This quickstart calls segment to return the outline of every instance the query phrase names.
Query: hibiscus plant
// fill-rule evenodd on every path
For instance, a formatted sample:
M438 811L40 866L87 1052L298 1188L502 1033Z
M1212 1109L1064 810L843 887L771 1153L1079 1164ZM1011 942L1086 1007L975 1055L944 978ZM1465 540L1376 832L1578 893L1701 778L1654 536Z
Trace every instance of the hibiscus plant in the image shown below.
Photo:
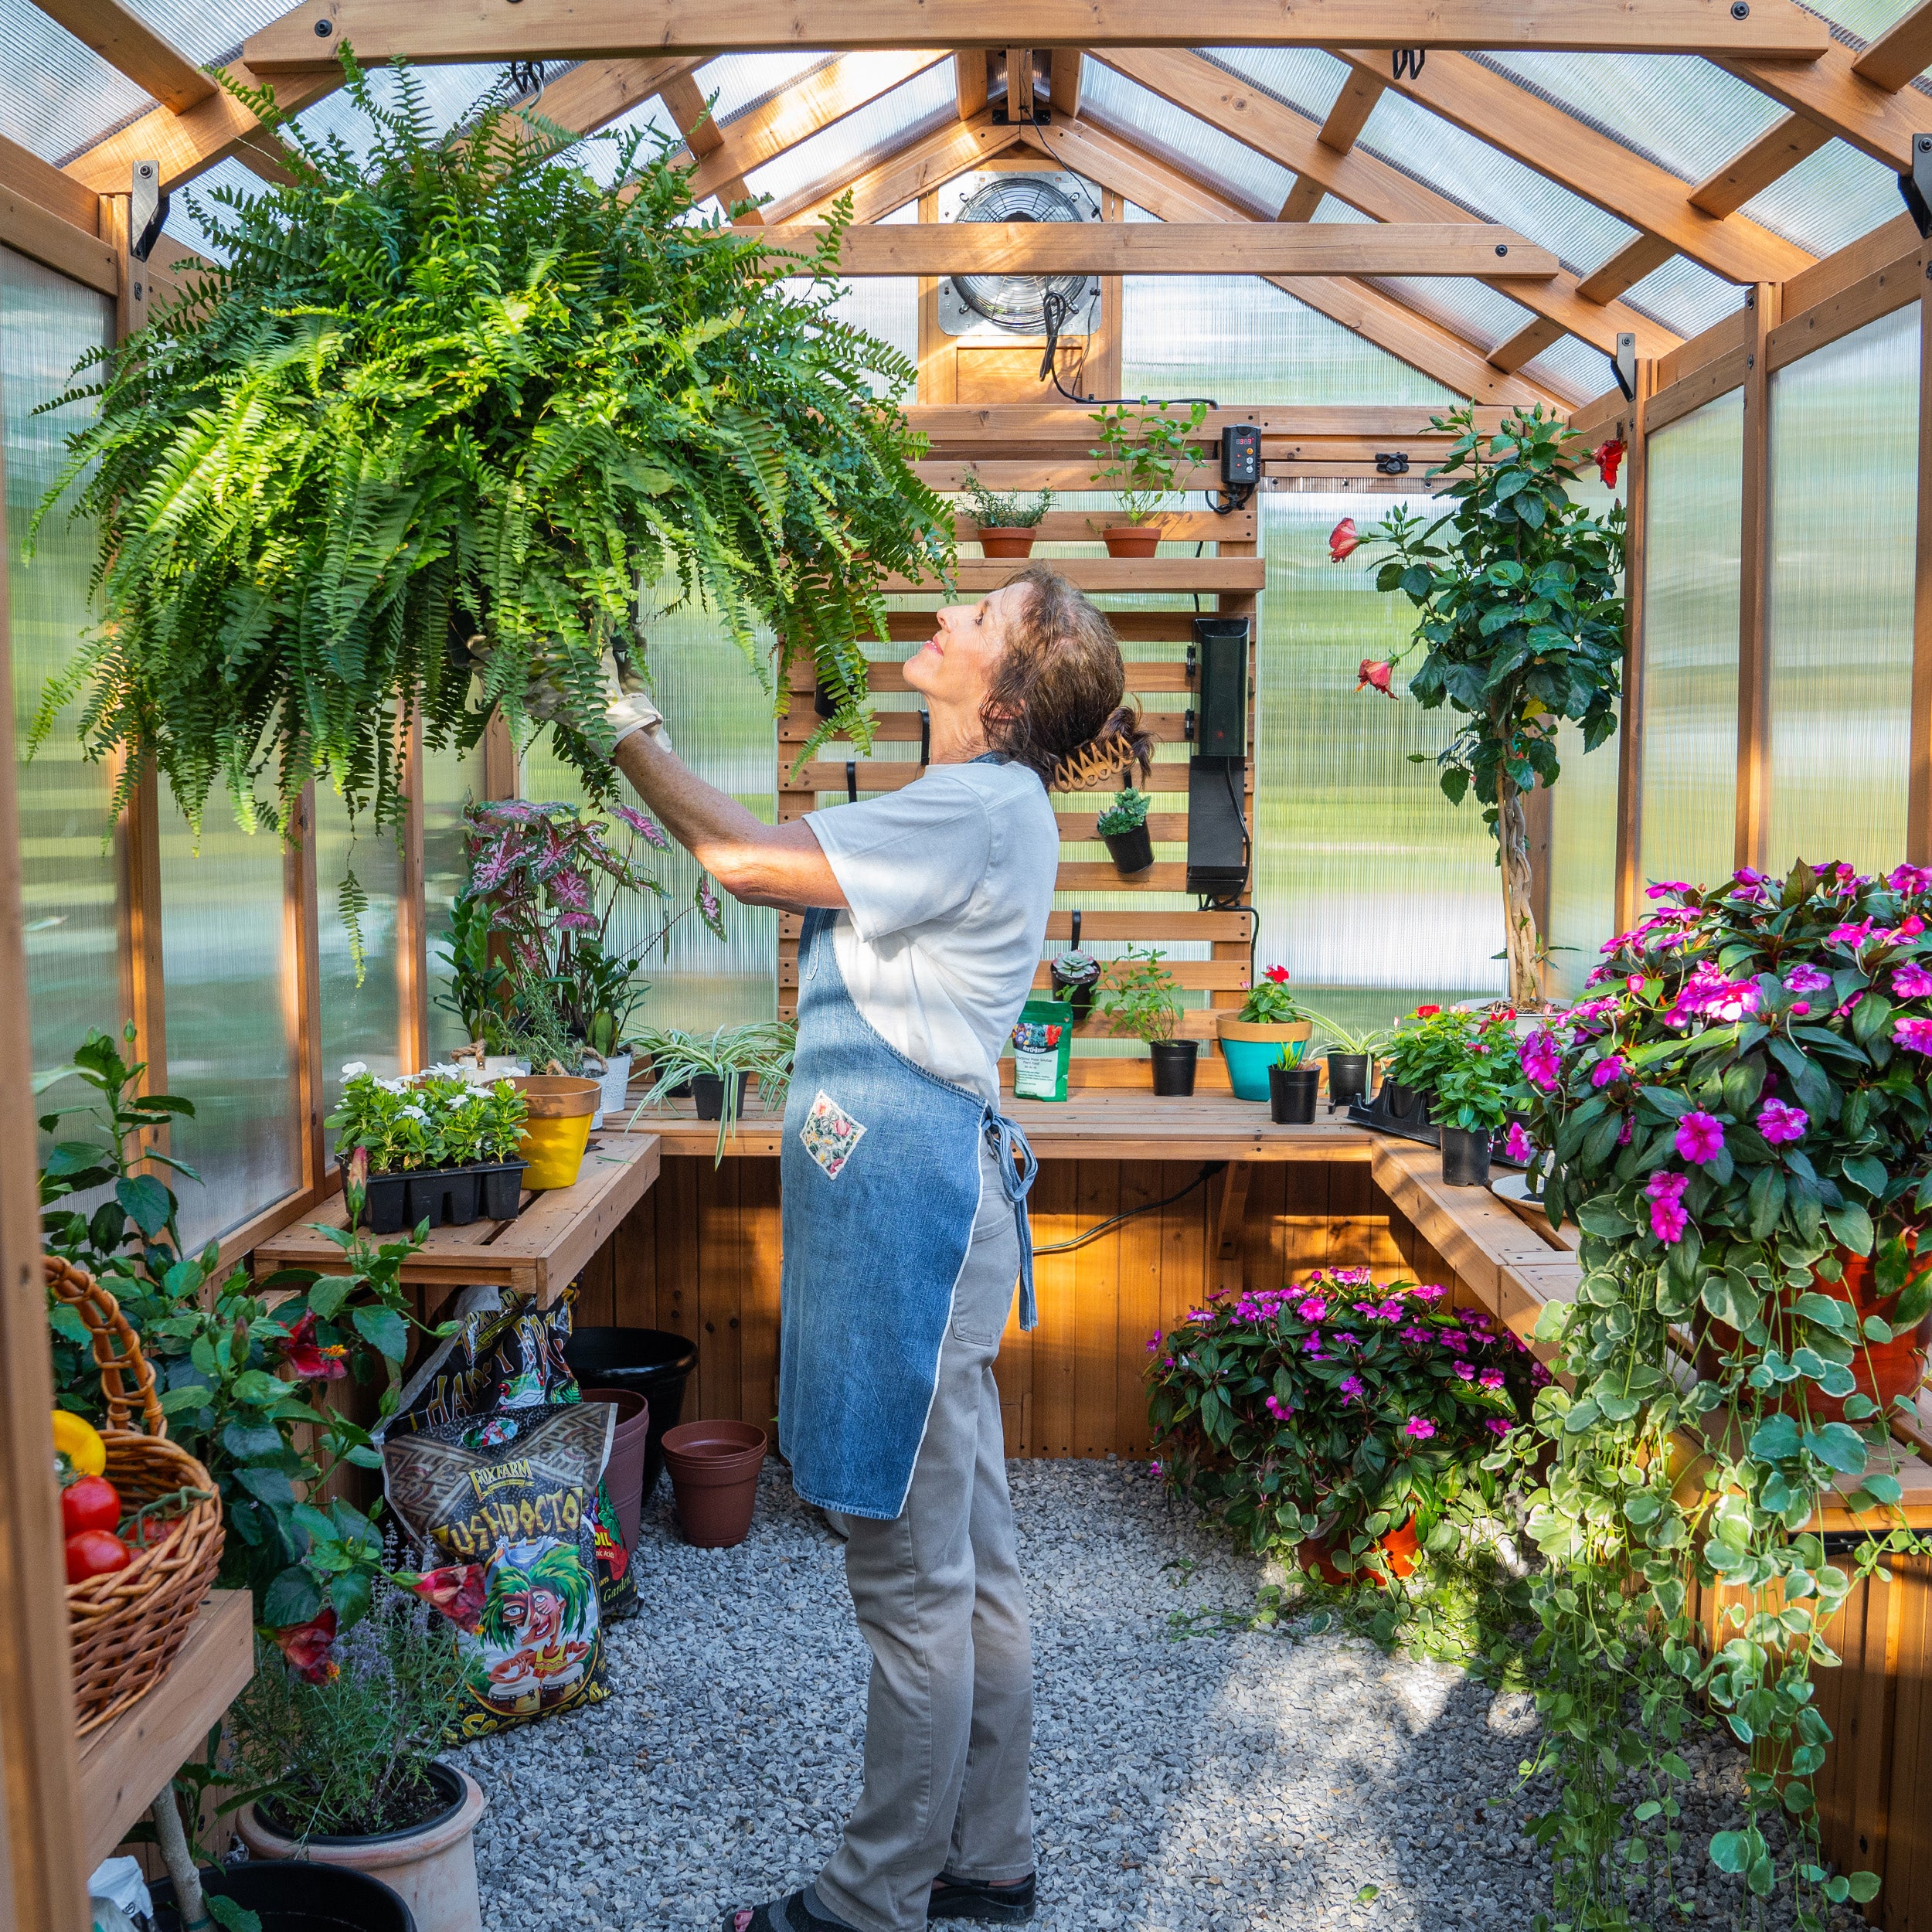
M1875 1896L1872 1873L1828 1876L1818 1859L1812 1787L1832 1735L1814 1696L1813 1672L1836 1662L1824 1631L1852 1587L1889 1553L1932 1548L1905 1529L1887 1409L1910 1415L1932 1296L1932 1107L1926 1086L1932 1039L1932 871L1903 865L1882 878L1801 862L1782 880L1745 870L1708 891L1677 881L1650 888L1654 910L1605 947L1595 997L1524 1041L1522 1094L1549 1216L1579 1225L1583 1279L1573 1304L1550 1304L1539 1332L1560 1340L1567 1383L1539 1397L1528 1452L1544 1460L1529 1526L1551 1566L1536 1582L1544 1760L1563 1774L1563 1798L1538 1829L1556 1853L1558 1917L1577 1925L1613 1924L1622 1872L1633 1860L1668 1860L1689 1767L1673 1747L1705 1705L1749 1748L1747 1824L1711 1840L1709 1857L1760 1900L1788 1886L1800 1927L1821 1927L1828 1903ZM1830 1553L1817 1527L1828 1498L1862 1526L1855 1549ZM1715 1643L1702 1642L1694 1592L1721 1594ZM1764 1821L1783 1811L1786 1849L1775 1852Z
M1241 1545L1257 1553L1288 1551L1318 1538L1338 1569L1382 1573L1386 1565L1377 1540L1413 1522L1421 1547L1439 1554L1456 1549L1473 1518L1495 1512L1500 1495L1483 1461L1529 1413L1534 1390L1549 1379L1516 1338L1481 1311L1452 1311L1440 1285L1373 1284L1368 1268L1318 1270L1280 1289L1217 1295L1149 1343L1150 1423L1166 1483L1221 1522Z
M1532 883L1524 794L1557 781L1556 729L1566 719L1579 725L1586 753L1600 746L1614 731L1624 651L1624 509L1620 503L1600 517L1570 495L1587 457L1580 439L1539 406L1512 411L1492 437L1480 433L1472 405L1431 420L1457 438L1444 460L1427 474L1454 508L1430 521L1398 506L1381 525L1363 533L1347 518L1331 533L1331 558L1340 563L1366 542L1386 546L1372 559L1379 591L1404 594L1420 614L1412 645L1391 661L1362 662L1358 684L1392 697L1394 667L1419 646L1423 660L1409 679L1409 693L1427 709L1447 705L1465 720L1436 759L1443 792L1457 804L1473 788L1496 838L1503 891L1509 1001L1521 1009L1538 1003L1539 942L1531 907ZM1616 459L1606 446L1594 454L1601 474L1614 482Z

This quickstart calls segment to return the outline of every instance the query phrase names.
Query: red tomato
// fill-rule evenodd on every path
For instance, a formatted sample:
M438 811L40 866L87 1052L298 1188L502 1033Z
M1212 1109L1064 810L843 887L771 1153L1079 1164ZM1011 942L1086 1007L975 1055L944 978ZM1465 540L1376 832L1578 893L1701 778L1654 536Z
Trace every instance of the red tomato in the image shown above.
M113 1486L101 1476L82 1477L61 1492L63 1535L70 1537L87 1530L114 1530L121 1516L121 1501Z
M104 1529L87 1529L66 1539L66 1560L68 1583L80 1583L94 1577L124 1569L133 1560L131 1552L118 1536Z
M181 1518L161 1519L148 1517L131 1525L122 1539L131 1549L152 1548L165 1543L180 1527Z

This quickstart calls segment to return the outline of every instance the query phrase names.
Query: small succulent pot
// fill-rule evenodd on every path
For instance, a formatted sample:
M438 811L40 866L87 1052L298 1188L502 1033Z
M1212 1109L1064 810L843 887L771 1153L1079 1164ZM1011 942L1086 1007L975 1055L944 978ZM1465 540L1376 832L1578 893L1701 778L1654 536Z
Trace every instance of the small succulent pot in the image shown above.
M713 1075L695 1075L689 1085L698 1119L717 1121L723 1117L724 1077ZM749 1070L736 1072L733 1077L737 1082L735 1114L743 1116L750 1076Z
M1246 1100L1267 1101L1270 1098L1270 1075L1284 1055L1292 1065L1298 1065L1307 1054L1313 1032L1312 1022L1267 1022L1241 1021L1230 1012L1216 1016L1216 1031L1235 1097Z
M1199 1043L1192 1039L1157 1040L1148 1043L1152 1066L1153 1090L1159 1097L1190 1097L1195 1093Z
M1129 524L1104 526L1101 532L1109 556L1117 558L1150 558L1155 556L1161 537L1161 526L1157 524Z
M975 534L986 558L1019 560L1029 558L1037 536L1035 529L1029 527L978 526Z
M1319 1083L1319 1070L1311 1066L1296 1066L1284 1068L1277 1065L1269 1068L1267 1076L1271 1121L1277 1125L1307 1125L1314 1122Z
M1487 1187L1489 1178L1492 1136L1487 1130L1469 1131L1444 1125L1440 1129L1442 1177L1444 1185L1462 1187Z
M1077 1015L1084 1018L1090 1011L1101 971L1100 962L1087 952L1076 949L1057 956L1049 964L1053 998L1070 1006Z
M1329 1080L1329 1100L1331 1108L1353 1101L1366 1101L1369 1073L1369 1055L1331 1053L1326 1057Z
M1150 833L1145 823L1124 832L1106 836L1104 841L1118 872L1124 876L1131 876L1150 869L1155 861Z
M523 1178L527 1164L521 1160L480 1165L474 1170L478 1186L478 1203L481 1218L499 1221L513 1219L520 1213Z

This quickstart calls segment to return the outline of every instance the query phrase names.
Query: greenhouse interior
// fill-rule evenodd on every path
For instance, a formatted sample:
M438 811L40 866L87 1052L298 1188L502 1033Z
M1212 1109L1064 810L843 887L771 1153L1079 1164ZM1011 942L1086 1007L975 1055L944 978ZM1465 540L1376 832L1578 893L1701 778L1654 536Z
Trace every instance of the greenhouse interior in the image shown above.
M1 781L0 1290L0 1924L38 1932L905 1932L957 1920L1091 1932L1915 1930L1932 1912L1932 0L1209 2L1206 17L1033 0L990 36L985 6L587 0L0 0L1 664L13 692Z

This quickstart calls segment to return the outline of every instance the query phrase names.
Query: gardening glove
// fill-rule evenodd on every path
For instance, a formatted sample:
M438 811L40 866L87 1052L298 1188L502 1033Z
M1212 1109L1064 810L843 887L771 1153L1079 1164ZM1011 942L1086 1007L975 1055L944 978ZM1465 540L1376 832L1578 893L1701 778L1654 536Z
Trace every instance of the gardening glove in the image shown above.
M667 751L673 748L661 713L648 696L642 675L626 653L607 651L604 658L605 719L612 731L614 746L635 732L643 731ZM545 723L569 716L575 704L573 696L552 677L540 673L532 677L524 693L524 709L530 716Z

